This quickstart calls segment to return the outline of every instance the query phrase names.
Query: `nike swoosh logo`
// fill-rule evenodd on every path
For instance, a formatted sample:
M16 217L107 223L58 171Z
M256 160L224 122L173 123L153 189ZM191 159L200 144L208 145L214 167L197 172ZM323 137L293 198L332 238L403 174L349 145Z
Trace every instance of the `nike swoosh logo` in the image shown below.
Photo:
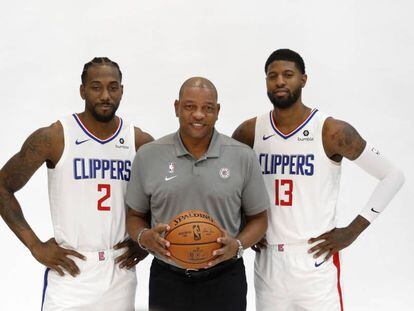
M91 139L81 140L83 141L78 141L78 138L75 142L76 146L77 145L81 144L90 140Z
M318 267L322 265L325 261L324 259L323 261L319 263L315 262L315 267Z
M266 140L274 136L276 134L274 134L267 136L263 135L263 140Z
M173 179L177 177L177 175L173 175L175 176L167 177L166 175L165 180L166 181L168 181Z
M371 207L371 211L375 213L380 213L380 212L375 210L372 208Z

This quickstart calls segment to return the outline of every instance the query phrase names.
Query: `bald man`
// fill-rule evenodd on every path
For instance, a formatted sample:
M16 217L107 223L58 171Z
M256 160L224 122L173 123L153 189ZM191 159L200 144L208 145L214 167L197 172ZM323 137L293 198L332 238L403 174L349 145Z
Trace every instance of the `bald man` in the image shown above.
M130 181L127 188L126 202L128 206L127 226L130 236L138 242L140 246L155 256L151 267L149 291L149 309L158 311L213 310L230 311L245 310L247 288L245 272L242 256L243 250L253 245L263 237L267 227L267 210L269 203L259 165L254 153L249 147L217 132L214 127L220 110L216 87L208 80L199 76L186 80L179 91L179 99L174 102L176 115L179 120L179 130L141 148L134 159ZM198 270L185 270L172 260L169 250L169 242L162 237L169 229L167 224L173 217L187 210L201 210L206 212L216 220L224 230L224 235L217 240L223 246L213 252L215 259L206 264L205 268ZM145 220L149 212L152 220L151 225ZM242 214L246 215L246 223L242 226Z

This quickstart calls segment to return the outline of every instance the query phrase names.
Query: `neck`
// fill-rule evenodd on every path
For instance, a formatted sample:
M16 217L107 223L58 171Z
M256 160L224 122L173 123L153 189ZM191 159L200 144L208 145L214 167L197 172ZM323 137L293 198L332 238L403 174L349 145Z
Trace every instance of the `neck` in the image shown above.
M100 139L105 139L109 137L114 134L114 133L118 127L119 123L119 119L116 115L108 122L101 122L95 119L91 114L86 111L77 114L79 118L87 129L94 135Z
M197 160L201 158L207 151L211 141L213 134L214 129L213 131L212 129L211 133L202 138L196 138L190 137L186 135L180 129L179 133L182 141L185 147L192 156Z
M272 114L273 119L275 123L279 130L283 132L289 132L293 130L299 126L309 115L311 111L311 109L303 104L299 99L297 102L290 107L285 109L275 108Z

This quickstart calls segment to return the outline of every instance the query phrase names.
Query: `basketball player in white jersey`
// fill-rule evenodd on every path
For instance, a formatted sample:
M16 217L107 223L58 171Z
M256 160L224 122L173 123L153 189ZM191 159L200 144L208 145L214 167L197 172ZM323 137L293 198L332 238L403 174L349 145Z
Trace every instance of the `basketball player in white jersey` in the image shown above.
M305 310L326 311L343 310L341 291L339 280L339 258L338 251L350 245L369 224L381 213L403 184L404 178L402 172L394 167L379 151L364 140L352 126L345 122L327 116L315 108L309 108L302 103L301 92L306 83L307 77L303 60L299 54L286 48L272 52L265 65L267 94L274 107L272 111L242 123L233 134L234 138L249 145L256 151L271 203L268 213L269 225L265 239L256 248L255 272L256 306L258 311L271 310ZM352 161L380 181L366 205L351 223L346 228L336 228L335 217L341 170L341 162L344 157Z
M47 127L39 129L29 136L18 153L7 162L0 172L0 211L3 219L20 240L28 247L35 259L47 267L44 280L44 288L42 300L42 310L133 310L136 285L135 264L147 255L128 238L125 227L125 213L124 196L132 162L137 148L145 143L153 140L150 135L128 124L115 114L123 94L122 75L118 65L107 58L95 58L84 66L80 94L85 102L85 110L62 119ZM14 193L24 186L33 174L45 162L48 169L49 198L55 237L45 242L40 241L26 221Z

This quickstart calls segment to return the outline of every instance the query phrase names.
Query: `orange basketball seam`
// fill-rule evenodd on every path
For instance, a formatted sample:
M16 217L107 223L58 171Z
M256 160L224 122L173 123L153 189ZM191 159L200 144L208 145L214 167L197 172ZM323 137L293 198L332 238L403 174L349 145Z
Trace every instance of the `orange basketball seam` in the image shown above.
M209 241L211 242L206 242L190 243L174 243L170 242L171 245L188 246L191 245L201 245L214 243L221 244L216 241Z
M208 224L214 226L216 228L221 232L222 232L220 228L213 223L209 222L201 221L191 221L193 222L189 222L182 224L181 224L175 227L166 234L164 238L167 238L170 233L176 229L184 225L195 223L199 223Z

